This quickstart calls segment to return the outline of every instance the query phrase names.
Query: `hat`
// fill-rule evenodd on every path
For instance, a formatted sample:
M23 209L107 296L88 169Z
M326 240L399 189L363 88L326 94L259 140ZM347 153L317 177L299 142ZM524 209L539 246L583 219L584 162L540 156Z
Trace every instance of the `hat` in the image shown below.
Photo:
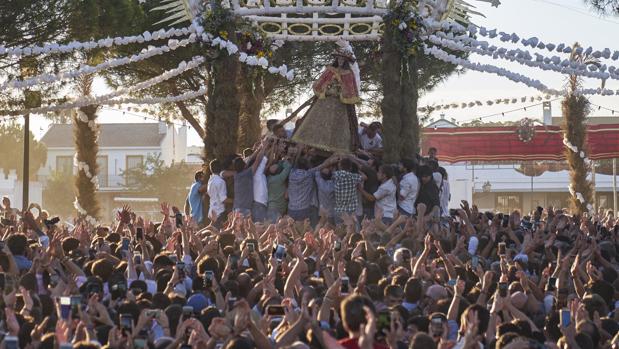
M187 302L187 306L189 306L193 307L194 311L194 313L199 313L208 306L208 301L206 297L202 294L200 293L196 293L189 297L188 301Z

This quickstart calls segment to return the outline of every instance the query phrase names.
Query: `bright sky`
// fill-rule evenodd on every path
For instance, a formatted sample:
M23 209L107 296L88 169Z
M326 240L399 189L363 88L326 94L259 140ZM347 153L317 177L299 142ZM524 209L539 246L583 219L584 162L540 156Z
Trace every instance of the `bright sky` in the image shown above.
M578 40L585 48L589 46L602 50L607 47L613 51L619 49L619 43L612 39L619 31L619 17L601 17L593 12L580 0L501 0L502 4L497 9L484 1L468 0L480 10L487 18L475 18L474 22L490 29L495 28L510 33L515 32L522 38L537 37L544 42L557 44L564 43L570 45ZM468 71L461 75L451 77L420 100L420 107L428 104L459 103L479 100L483 102L499 98L516 98L542 95L536 90L495 75ZM524 107L532 103L528 103L479 107L444 111L446 118L464 121L498 113L499 115L485 119L486 121L517 120L525 117L542 118L542 106L534 107L501 116L500 113ZM474 54L469 57L470 61L493 64L539 80L550 88L561 88L565 83L565 77L557 73L543 71L502 60L494 60ZM142 117L127 115L117 112L103 111L99 122L144 122ZM609 97L593 96L591 102L614 110L619 122L619 97ZM37 137L41 137L50 123L36 117L32 124L32 130ZM190 145L203 145L195 132L191 130L189 138ZM583 87L592 88L601 86L598 80L586 79ZM611 112L594 108L591 116L611 116ZM553 116L560 116L560 102L552 102ZM611 80L605 86L614 90L619 90L619 81ZM525 47L517 45L511 46L493 38L494 44L510 48ZM606 64L619 66L619 62L606 60ZM537 51L546 56L553 56L547 50ZM442 112L436 112L431 116L437 119ZM529 51L534 52L530 47Z

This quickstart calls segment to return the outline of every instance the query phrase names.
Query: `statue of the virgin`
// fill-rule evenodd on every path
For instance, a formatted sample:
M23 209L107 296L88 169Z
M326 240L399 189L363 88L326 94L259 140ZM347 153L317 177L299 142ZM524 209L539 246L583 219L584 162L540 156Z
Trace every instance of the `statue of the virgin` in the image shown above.
M360 86L359 69L352 48L348 42L338 41L338 46L333 53L334 60L332 64L327 66L313 86L313 91L315 95L315 100L306 114L300 121L296 128L292 138L293 141L329 152L338 153L348 153L357 150L359 146L358 123L354 105L360 101L359 94Z

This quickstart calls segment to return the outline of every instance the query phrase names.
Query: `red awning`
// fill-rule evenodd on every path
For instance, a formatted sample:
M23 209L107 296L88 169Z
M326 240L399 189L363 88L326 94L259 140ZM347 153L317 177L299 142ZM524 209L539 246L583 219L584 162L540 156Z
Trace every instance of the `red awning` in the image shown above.
M534 138L528 143L520 141L516 132L517 126L511 127L467 127L445 128L424 128L422 136L422 149L425 153L429 147L434 147L438 149L438 158L442 161L450 162L467 161L499 161L564 160L564 152L563 135L559 126L536 126ZM608 124L604 125L591 125L587 127L587 156L594 160L614 158L619 158L619 124Z

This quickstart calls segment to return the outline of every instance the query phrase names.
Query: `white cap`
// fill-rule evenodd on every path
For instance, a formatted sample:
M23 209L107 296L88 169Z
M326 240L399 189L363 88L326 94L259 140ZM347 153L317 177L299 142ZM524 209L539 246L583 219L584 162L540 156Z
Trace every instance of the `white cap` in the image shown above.
M469 240L468 247L468 251L470 255L475 255L477 251L477 249L479 242L476 236L471 236L471 238Z

